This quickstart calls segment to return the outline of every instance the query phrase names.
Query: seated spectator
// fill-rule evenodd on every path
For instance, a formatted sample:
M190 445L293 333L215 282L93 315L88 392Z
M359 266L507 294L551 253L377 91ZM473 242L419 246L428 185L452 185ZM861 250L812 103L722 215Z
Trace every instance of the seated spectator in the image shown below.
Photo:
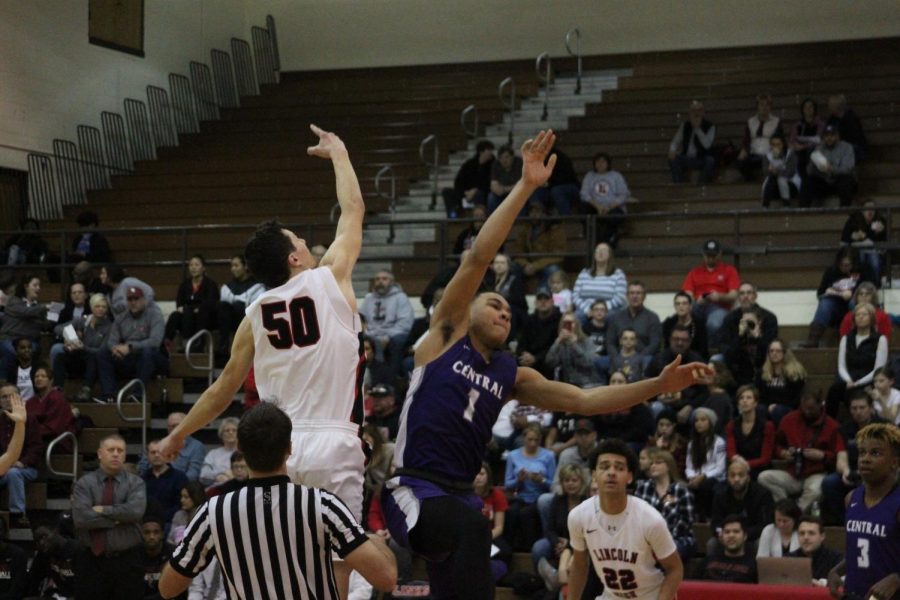
M462 260L462 253L466 250L470 250L473 242L484 223L487 217L487 208L482 204L477 204L472 208L471 215L472 220L467 227L459 233L454 244L453 250L453 254L460 256L460 263ZM446 280L440 283L440 287L445 287L451 277L447 277ZM501 247L501 253L504 247Z
M740 583L755 584L758 580L756 558L747 548L748 536L741 515L729 515L723 519L720 536L721 540L720 545L716 552L705 556L701 570L701 579L731 583Z
M150 285L135 277L127 276L123 268L114 264L107 264L101 271L101 282L113 289L108 295L110 300L111 318L115 320L129 311L128 295L132 288L140 289L146 302L147 306L155 306L155 292ZM102 281L106 272L106 281Z
M785 137L780 133L775 133L770 140L770 149L762 158L762 171L765 177L762 188L762 202L764 207L768 208L772 200L781 200L784 206L790 206L793 199L797 197L801 184L801 179L798 173L798 162L797 157L793 150L786 147Z
M693 524L696 518L694 496L683 481L670 452L658 448L648 448L648 457L650 458L649 479L638 482L634 495L646 501L663 515L674 540L679 554L683 562L687 562L696 550L696 541L693 534Z
M778 336L778 320L776 315L758 304L758 292L755 285L745 281L739 285L737 295L737 306L725 316L720 334L720 351L724 354L728 349L737 345L740 338L741 322L745 313L755 312L760 321L760 328L758 336L765 347Z
M23 338L31 341L33 354L40 355L39 337L47 325L46 317L48 309L47 305L38 303L38 298L41 288L41 280L38 276L25 274L16 286L14 294L8 298L0 325L0 359L3 373L8 373L16 363L16 351L13 344L15 340Z
M834 94L829 97L828 102L829 113L826 124L836 125L841 132L844 140L852 146L857 161L864 161L868 155L868 145L859 116L851 109L847 108L847 101L844 94Z
M631 193L623 176L618 171L612 170L612 159L610 155L604 152L596 153L593 159L593 171L588 172L585 176L581 186L580 195L581 202L588 207L598 216L596 239L600 242L613 247L617 244L619 231L623 223L627 203L631 198ZM586 208L586 213L591 211Z
M807 168L807 178L801 194L801 207L820 206L827 195L836 194L839 198L841 206L850 206L858 187L856 177L856 163L852 146L840 138L840 131L836 125L830 124L825 127L822 142L813 153Z
M90 300L91 312L83 319L70 322L75 336L53 346L50 353L52 360L54 379L54 386L62 388L70 373L84 373L83 385L78 395L78 401L86 401L91 398L93 387L97 379L97 366L96 355L106 344L113 324L109 316L109 305L105 296L99 293L93 295Z
M15 354L15 360L5 374L5 380L16 384L20 395L26 401L34 395L33 378L33 374L34 364L32 358L32 344L30 340L26 338L19 338L14 341Z
M57 324L54 329L54 333L57 337L61 337L61 331L60 327L66 324L75 322L87 319L91 313L91 309L88 301L89 299L84 283L75 281L69 287L66 303L58 316Z
M511 252L518 256L515 260L517 266L525 277L537 277L540 285L545 286L551 274L561 269L562 260L567 248L565 225L548 217L545 207L539 202L532 201L528 207L528 216L531 220L521 228L517 237L512 245ZM533 253L540 256L531 256Z
M540 521L537 508L537 500L540 494L548 490L556 469L556 460L553 452L540 446L542 435L541 426L532 422L524 431L524 446L510 452L506 463L505 486L512 499L507 514L504 535L516 551L527 551L538 538L540 534Z
M661 326L658 314L645 307L646 289L643 283L639 281L635 281L627 285L627 307L614 313L607 319L608 323L606 340L608 353L611 361L619 351L618 343L621 332L627 329L632 329L637 335L637 350L642 357L646 368L651 362L659 350L661 338Z
M231 341L244 315L245 310L266 288L252 276L248 270L245 257L240 253L231 257L230 268L233 279L229 282L221 286L217 308L216 322L219 333L219 349L222 354L226 354L230 352Z
M568 464L559 468L560 491L553 495L547 513L547 520L543 525L543 536L534 542L531 548L531 557L536 570L540 573L548 571L547 567L558 567L559 557L569 544L568 519L569 512L585 500L588 492L590 477L586 475L582 468L574 464Z
M845 245L850 245L858 249L861 261L868 265L876 281L880 280L884 262L884 252L874 248L873 245L888 242L888 231L887 218L882 214L876 211L876 205L874 200L869 199L864 202L860 210L850 214L842 230L841 243Z
M710 524L716 535L710 538L707 548L707 554L712 554L716 548L722 544L722 529L729 515L738 515L743 521L748 545L752 548L751 555L755 555L755 548L764 528L773 522L774 503L770 493L751 478L750 465L741 456L732 456L729 460L726 481L726 485L719 486L714 493L710 517Z
M548 430L545 440L545 446L550 448L557 454L574 443L574 439L570 441L574 419L568 419L565 413L554 413L531 405L521 404L516 400L509 400L502 408L497 420L492 429L493 441L501 451L506 450L511 450L521 447L524 442L524 433L530 423L535 423ZM561 445L558 449L554 443L558 434Z
M152 508L147 511L158 515L162 518L164 527L170 524L175 514L181 507L181 490L188 482L186 475L166 462L159 450L160 439L155 439L148 442L147 447L147 453L149 469L142 474L146 489L147 504Z
M875 318L875 309L870 303L856 305L853 311L855 326L847 335L842 337L839 345L837 370L839 379L829 389L827 403L827 411L830 416L837 418L840 405L844 403L847 393L855 389L863 389L873 382L875 370L887 365L888 353L888 339L874 330Z
M558 453L558 467L568 464L578 465L590 475L590 460L592 451L597 447L597 434L594 422L589 418L582 417L575 422L573 435L571 439L573 443ZM560 489L558 469L552 485L553 491L557 493Z
M541 288L535 295L535 311L528 315L523 324L516 349L519 365L536 369L549 379L554 379L554 368L562 358L557 356L557 363L552 368L547 362L546 357L560 334L560 324L562 317L559 310L554 306L552 296L547 288Z
M180 490L180 509L175 514L172 519L170 528L166 539L168 543L177 546L183 539L187 526L191 521L199 508L206 503L206 496L204 488L201 483L194 481L188 481Z
M653 435L648 439L647 446L665 450L672 454L677 466L677 471L680 476L684 473L686 463L687 441L677 430L677 416L673 410L666 408L656 416L656 429Z
M365 372L363 378L363 388L364 394L368 394L372 387L378 384L388 383L394 380L394 376L389 366L382 360L377 359L375 349L375 343L370 337L365 336L363 340L365 363Z
M812 569L813 585L824 588L827 584L828 573L831 569L843 561L843 555L839 552L833 551L824 545L826 536L824 526L820 518L809 515L805 515L799 518L798 533L801 547L790 553L789 556L812 558Z
M67 362L69 362L66 352L74 352L80 348L82 340L70 337L68 341L66 340L64 332L68 330L70 336L74 332L77 337L77 331L83 331L84 325L91 317L92 309L84 283L74 282L69 289L69 298L60 314L56 325L53 329L55 342L50 349L50 361L54 368L55 378L54 385L61 388L64 384L67 376ZM78 364L73 355L71 361L74 370L80 370L83 374L84 366L83 360ZM55 372L58 366L61 372ZM107 300L103 297L105 305Z
M6 264L11 266L26 264L40 264L45 262L49 251L48 243L39 235L40 223L34 219L26 219L21 226L21 232L13 235L7 239L4 245L6 252Z
M723 262L721 248L717 240L709 240L703 244L703 263L692 269L686 276L681 286L682 290L692 295L694 299L692 308L693 316L705 322L709 343L712 348L717 348L719 343L718 334L728 313L738 296L738 289L740 285L740 277L735 267Z
M505 145L498 148L497 160L493 161L491 172L490 190L487 199L488 216L492 213L506 197L518 181L522 170L522 158L516 157L512 146Z
M75 570L75 564L78 553L82 551L80 544L74 539L64 537L60 532L42 525L34 530L34 539L36 550L28 575L25 594L29 597L52 598L75 598L75 580L78 575ZM5 522L1 527L5 527Z
M187 436L176 460L170 463L172 467L182 472L192 481L199 479L206 453L204 445L192 436ZM172 432L183 420L187 415L182 412L171 412L166 419L168 433ZM138 464L138 473L143 474L150 468L148 457L143 456Z
M116 393L116 377L139 378L146 385L156 376L166 373L168 369L168 358L160 349L163 338L165 326L160 310L155 304L149 306L141 288L133 287L128 290L128 297L129 310L114 321L106 344L95 355L87 354L88 361L95 357L97 371L100 381L102 397L110 401Z
M626 306L627 281L624 272L615 266L614 261L613 250L607 243L601 242L596 245L594 250L591 268L582 270L577 277L573 291L573 302L577 315L583 322L587 320L590 311L594 303L598 300L604 300L608 313L613 313Z
M569 312L573 310L573 304L572 300L573 294L571 289L569 289L568 277L564 271L558 270L551 274L548 279L547 283L553 298L554 305L563 313Z
M208 487L205 492L207 497L211 498L218 495L223 495L243 488L249 480L249 468L242 452L236 451L231 454L231 465L230 467L232 478L222 483Z
M760 536L760 540L757 551L757 557L778 557L787 556L800 547L797 529L801 515L801 511L794 500L787 498L783 498L774 503L774 520L763 528Z
M11 527L30 528L30 523L26 514L26 503L25 484L38 478L38 469L42 461L43 445L41 440L39 424L34 414L26 414L24 442L18 460L14 460L11 467L0 478L0 489L6 488L8 493L9 523ZM11 415L13 398L17 393L15 385L7 382L0 385L0 454L5 453L10 444L16 424Z
M737 456L742 458L748 465L754 478L763 470L769 468L774 450L775 428L772 422L768 418L764 409L760 410L758 390L749 384L739 387L736 394L738 413L734 420L729 422L725 428L726 452L729 460Z
M685 170L695 170L699 171L697 183L702 184L712 180L716 165L716 161L712 152L716 134L716 126L705 117L705 109L702 102L695 100L689 106L689 118L681 123L669 146L668 159L673 183L682 183L686 181Z
M473 208L477 205L484 206L487 202L487 197L491 190L491 178L492 168L495 161L494 153L495 145L487 139L478 142L476 146L475 155L466 160L461 166L455 177L453 188L442 188L442 195L446 212L448 218L454 219L463 214L463 210Z
M374 401L371 414L366 417L366 423L374 425L379 428L386 439L392 441L396 440L399 429L401 407L397 405L393 387L386 384L377 384L368 392Z
M821 142L821 137L825 127L825 123L818 115L818 104L811 98L805 98L802 102L800 107L801 117L791 129L788 142L789 148L797 155L797 172L803 182L806 177L806 171L810 155Z
M650 404L656 417L666 408L677 411L678 423L683 424L687 423L693 409L702 406L708 397L708 391L706 386L697 384L675 393L664 393L657 396ZM696 361L702 362L702 358L689 349L691 342L689 329L680 325L674 325L669 338L669 346L657 354L645 373L647 377L655 377L673 360L680 355L684 364Z
M75 236L72 241L71 251L67 257L67 262L74 263L81 261L88 261L94 263L105 263L111 260L111 250L108 240L100 233L96 231L100 223L97 215L94 211L88 210L80 213L77 218L77 224L81 232L81 236Z
M174 547L166 542L164 530L166 522L160 516L153 514L146 514L142 520L141 529L143 541L142 563L144 575L144 600L159 597L158 584L163 568L173 553Z
M807 348L816 348L828 327L837 327L849 309L849 303L858 285L866 280L878 286L873 275L866 265L860 264L857 251L853 247L845 246L838 250L834 264L825 270L817 290L818 304L807 339L801 346Z
M409 299L390 271L382 270L375 274L372 290L365 297L359 308L360 315L365 318L367 327L366 333L375 343L376 357L390 364L392 373L396 376L401 375L404 345L414 322L414 311Z
M561 381L584 388L599 384L601 380L595 368L593 349L590 342L582 330L579 322L573 313L567 313L560 318L557 337L545 354L544 361L547 370L553 372L556 380Z
M571 158L559 148L560 137L557 133L557 140L550 152L556 155L556 164L545 187L538 188L534 193L531 202L538 200L542 203L547 211L563 216L570 215L579 198L579 182Z
M787 414L781 421L776 433L775 458L781 461L780 466L762 472L757 481L771 492L776 502L789 496L800 495L798 502L801 510L805 511L821 498L821 484L826 474L834 468L837 453L845 449L844 442L840 434L838 423L826 414L820 392L807 389L802 394L799 409Z
M588 319L583 328L584 332L592 346L594 357L594 365L600 379L604 381L604 374L608 374L610 361L607 351L606 337L608 312L606 301L598 299L593 302L588 315Z
M503 296L509 304L512 314L512 319L509 340L517 337L527 314L528 306L525 294L525 287L524 278L517 272L508 255L499 252L495 257L482 283L482 289L486 291L493 291Z
M875 309L875 315L874 328L878 334L883 336L890 340L891 336L892 326L890 315L881 308L878 303L878 295L877 290L873 284L866 280L858 285L849 304L854 307L866 303L871 304ZM854 327L854 311L848 311L842 320L839 328L839 332L842 337L847 335Z
M370 501L376 495L380 494L383 485L391 471L395 445L384 436L381 428L372 424L365 424L362 430L362 438L371 450L364 475L365 499Z
M188 262L189 275L179 286L176 297L176 309L170 314L165 327L165 345L171 351L176 336L179 332L184 343L198 332L205 329L211 331L216 328L215 321L219 299L219 285L206 275L206 264L203 255L195 254ZM196 348L201 349L204 345L202 340Z
M113 292L112 287L105 283L108 279L105 266L100 268L100 273L96 275L93 263L82 261L75 265L72 272L72 281L83 284L89 297L99 293L108 296Z
M882 423L886 422L874 412L872 397L868 396L864 390L856 389L851 392L849 398L849 408L850 418L840 424L840 431L847 448L837 454L835 471L826 475L822 485L822 519L829 525L843 525L845 521L845 499L850 492L861 484L858 468L858 447L855 436L861 429L872 423Z
M634 330L626 329L621 332L619 339L619 351L615 356L611 357L610 364L610 372L619 372L624 375L628 383L639 381L644 378L644 361L642 356L636 351L637 341L637 336Z
M655 430L655 423L651 409L645 403L639 403L628 408L602 414L597 417L598 434L603 439L610 437L616 437L629 444L632 449L638 452L643 448L648 438ZM627 382L619 371L612 374L610 385L623 385Z
M704 520L710 513L712 497L715 487L726 478L726 447L725 440L714 433L717 421L716 412L701 406L693 411L693 424L687 450L687 458L685 470L688 488L694 493L698 513Z
M705 320L694 319L692 313L692 296L684 291L678 291L674 297L674 314L666 318L662 323L662 333L663 339L669 339L674 326L678 324L688 328L691 336L691 350L704 359L708 357L708 346Z
M895 388L895 374L892 368L887 365L875 370L873 385L865 388L865 390L873 401L873 407L877 415L889 422L900 426L900 390Z
M215 448L207 452L200 472L199 481L205 486L222 483L234 477L230 469L232 455L237 449L237 429L239 421L236 417L226 417L221 420L218 427L218 436L222 443L221 447Z
M8 527L4 520L0 518L0 564L3 575L0 579L0 597L16 600L24 598L28 574L28 558L24 550L15 544L8 542Z
M51 371L45 366L37 364L32 373L34 394L26 403L26 410L33 415L37 421L42 442L46 446L51 441L63 433L70 432L77 435L79 428L72 409L61 390L51 386ZM67 451L71 451L71 442L67 440L62 446Z
M781 339L774 339L769 345L766 358L762 368L759 372L755 384L759 392L759 401L766 409L768 416L776 427L784 415L798 407L801 394L806 384L807 373L805 368Z
M763 158L770 150L770 140L773 135L781 132L780 118L772 113L772 97L768 94L759 94L757 98L757 112L747 120L741 147L737 161L737 165L745 181L752 181L755 171L761 166Z
M763 337L763 317L758 308L753 308L742 314L738 326L737 336L733 343L724 354L724 360L738 385L752 384L758 376L767 357L767 342Z
M481 511L490 524L492 545L498 548L499 552L491 556L491 569L495 582L503 577L508 571L512 553L511 545L503 536L505 520L505 515L509 505L502 488L492 485L493 477L491 469L487 462L483 462L482 467L474 481L473 490L482 503Z

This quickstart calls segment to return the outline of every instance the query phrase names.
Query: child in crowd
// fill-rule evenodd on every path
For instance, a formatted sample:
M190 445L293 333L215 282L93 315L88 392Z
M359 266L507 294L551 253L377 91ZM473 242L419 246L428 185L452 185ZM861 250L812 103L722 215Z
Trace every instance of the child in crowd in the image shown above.
M626 377L629 384L643 379L643 367L642 356L636 351L637 340L637 336L635 331L631 329L624 329L620 335L619 340L619 353L610 358L610 372L621 371Z
M551 292L554 304L563 314L572 310L572 292L569 288L569 283L565 271L557 270L551 274L548 280L548 284Z
M872 399L875 411L888 422L900 425L900 390L894 389L895 375L891 366L884 366L877 369L874 374L873 385L866 387L866 391Z

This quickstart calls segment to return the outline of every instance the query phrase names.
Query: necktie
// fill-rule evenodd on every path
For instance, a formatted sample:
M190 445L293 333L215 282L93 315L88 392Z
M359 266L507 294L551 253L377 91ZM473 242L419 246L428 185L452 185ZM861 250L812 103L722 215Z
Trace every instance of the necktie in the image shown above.
M91 531L92 544L91 542L91 550L95 556L102 556L106 548L106 529L95 529ZM114 494L114 479L111 477L106 477L101 503L105 507L113 504Z

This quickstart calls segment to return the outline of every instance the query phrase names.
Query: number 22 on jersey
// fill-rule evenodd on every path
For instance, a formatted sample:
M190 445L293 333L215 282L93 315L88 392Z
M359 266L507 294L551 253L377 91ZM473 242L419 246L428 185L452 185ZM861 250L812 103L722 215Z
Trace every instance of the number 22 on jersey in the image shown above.
M289 303L282 301L266 303L261 305L262 324L269 333L267 337L274 348L279 349L288 349L294 346L303 347L316 344L320 338L320 333L315 304L312 298L304 296L292 299Z

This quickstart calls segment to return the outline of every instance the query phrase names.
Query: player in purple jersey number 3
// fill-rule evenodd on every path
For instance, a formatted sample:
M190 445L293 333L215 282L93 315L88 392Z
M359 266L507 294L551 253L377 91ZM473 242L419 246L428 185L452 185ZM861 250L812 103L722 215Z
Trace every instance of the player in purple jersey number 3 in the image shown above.
M544 409L588 415L619 411L661 393L672 393L711 378L711 372L705 364L681 365L678 358L657 377L625 386L585 389L546 379L534 369L516 366L513 357L501 351L510 331L511 309L502 295L489 292L475 296L485 273L530 195L547 181L557 160L550 152L556 139L552 131L542 132L522 145L523 175L513 189L486 221L432 314L429 331L415 352L415 366L403 410L394 458L395 475L384 485L383 508L393 539L426 557L433 598L478 600L494 598L494 587L490 569L491 531L472 488L502 404L509 398Z
M828 585L833 597L851 600L894 600L900 598L900 486L897 481L900 462L900 430L894 424L870 424L857 432L858 466L863 485L850 492L846 499L846 558L829 572ZM844 577L842 596L841 577Z

